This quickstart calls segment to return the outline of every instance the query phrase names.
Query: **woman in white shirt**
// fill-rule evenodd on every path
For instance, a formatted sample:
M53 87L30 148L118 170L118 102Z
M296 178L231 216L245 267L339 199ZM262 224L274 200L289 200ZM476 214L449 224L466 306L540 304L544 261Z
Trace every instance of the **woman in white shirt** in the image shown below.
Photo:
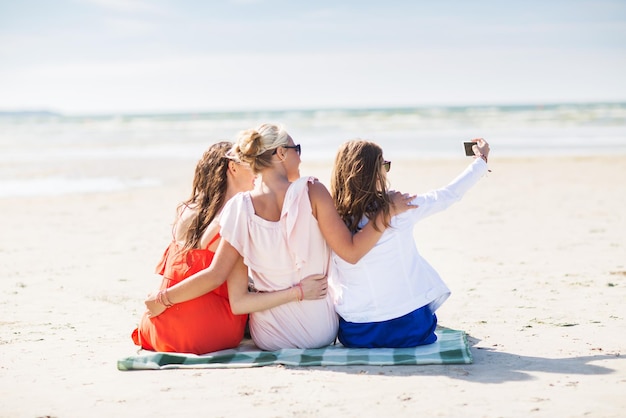
M413 229L417 222L430 215L443 210L459 200L487 171L488 143L482 139L473 139L475 159L462 174L445 187L418 196L411 202L419 208L401 214L391 219L391 227L386 229L374 247L355 264L350 264L333 252L329 285L334 289L335 307L339 317L339 340L346 347L409 347L436 342L435 328L437 324L436 309L448 298L450 291L435 270L418 252L413 235ZM391 162L383 159L382 149L375 143L362 140L353 140L342 145L338 151L331 180L331 193L339 214L352 233L357 233L369 224L374 215L389 208L386 172L390 170Z

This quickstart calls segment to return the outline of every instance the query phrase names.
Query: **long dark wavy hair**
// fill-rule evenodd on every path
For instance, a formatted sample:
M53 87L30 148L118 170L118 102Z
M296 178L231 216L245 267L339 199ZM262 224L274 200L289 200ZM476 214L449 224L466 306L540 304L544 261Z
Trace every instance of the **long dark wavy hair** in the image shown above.
M179 214L184 207L194 208L195 212L185 238L184 250L198 248L202 235L221 209L225 203L227 188L227 172L230 159L225 156L233 144L227 141L222 141L212 145L206 150L196 166L193 182L192 191L190 197L179 205Z
M352 233L356 233L359 229L358 224L365 217L372 221L381 210L385 214L383 223L385 227L389 226L388 222L391 202L388 195L386 177L383 171L383 155L381 147L370 141L355 139L347 142L340 146L336 156L331 178L331 193L339 215Z

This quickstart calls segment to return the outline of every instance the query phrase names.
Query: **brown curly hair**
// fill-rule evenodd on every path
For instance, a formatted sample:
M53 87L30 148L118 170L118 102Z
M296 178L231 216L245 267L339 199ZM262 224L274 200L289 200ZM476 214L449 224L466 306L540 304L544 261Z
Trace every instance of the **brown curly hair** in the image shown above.
M383 224L385 228L389 226L388 222L391 202L387 192L388 187L386 177L383 171L383 156L382 149L375 143L359 139L355 139L342 144L337 153L331 177L331 193L339 215L352 233L356 233L359 229L358 225L364 217L372 221L381 210L385 214Z
M196 165L191 195L188 199L179 205L179 213L186 207L195 209L195 213L191 219L191 223L186 235L183 251L199 247L200 240L206 229L216 216L225 203L227 188L227 172L230 159L226 155L233 145L230 141L221 141L210 146Z

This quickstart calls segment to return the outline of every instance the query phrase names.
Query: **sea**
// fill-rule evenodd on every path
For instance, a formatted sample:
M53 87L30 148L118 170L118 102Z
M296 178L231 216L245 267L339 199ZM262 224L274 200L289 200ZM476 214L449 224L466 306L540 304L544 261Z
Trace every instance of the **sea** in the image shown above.
M303 161L332 161L339 145L347 140L357 138L372 140L383 147L385 158L396 160L405 159L455 158L463 154L463 142L480 136L490 143L492 157L557 156L586 156L626 154L626 103L565 103L561 104L529 105L427 106L394 108L278 110L144 114L68 115L49 112L0 112L0 198L111 191L158 185L158 179L144 178L129 180L115 177L29 176L21 175L20 169L43 161L67 164L78 161L128 161L148 159L180 159L195 162L209 144L222 140L234 140L238 132L265 122L283 124L296 143L301 143Z

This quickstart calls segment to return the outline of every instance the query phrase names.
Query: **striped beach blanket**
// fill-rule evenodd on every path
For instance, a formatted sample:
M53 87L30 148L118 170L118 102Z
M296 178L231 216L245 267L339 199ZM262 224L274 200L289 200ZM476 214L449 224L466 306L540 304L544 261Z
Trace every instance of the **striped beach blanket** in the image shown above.
M283 349L276 351L264 351L257 348L251 340L246 339L237 348L224 350L203 355L156 352L141 350L139 354L118 360L117 367L121 371L134 370L150 370L186 368L245 368L272 365L281 365L298 367L311 366L376 365L423 365L446 364L468 364L473 362L465 332L439 327L436 332L438 340L433 344L409 348L379 348L369 349L344 347L338 344L316 349Z

